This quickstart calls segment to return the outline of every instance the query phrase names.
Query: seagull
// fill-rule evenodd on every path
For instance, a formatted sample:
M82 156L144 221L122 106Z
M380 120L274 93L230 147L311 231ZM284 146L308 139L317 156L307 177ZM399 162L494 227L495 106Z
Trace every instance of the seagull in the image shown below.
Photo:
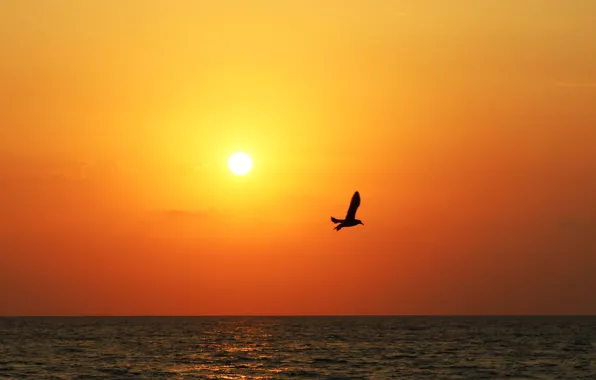
M356 212L360 204L360 196L358 191L356 191L353 196L345 219L343 220L337 219L331 216L331 221L336 224L338 224L334 229L338 231L345 227L350 227L355 226L359 224L363 224L361 220L355 218Z

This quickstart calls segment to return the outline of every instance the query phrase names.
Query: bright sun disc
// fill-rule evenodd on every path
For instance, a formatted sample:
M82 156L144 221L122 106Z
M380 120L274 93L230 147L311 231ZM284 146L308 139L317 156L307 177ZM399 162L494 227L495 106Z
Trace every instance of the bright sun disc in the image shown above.
M231 172L237 175L244 175L248 173L252 167L252 160L248 154L241 152L232 154L228 160L228 166Z

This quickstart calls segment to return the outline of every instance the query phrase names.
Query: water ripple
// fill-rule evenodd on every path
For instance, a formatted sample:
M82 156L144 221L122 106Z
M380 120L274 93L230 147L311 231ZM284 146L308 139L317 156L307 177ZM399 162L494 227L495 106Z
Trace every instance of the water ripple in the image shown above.
M417 379L421 378L444 379L466 378L483 379L507 378L542 379L596 379L596 317L465 318L375 317L199 318L0 318L0 378L17 379L153 379L157 378L250 379L306 379L315 378L338 379Z

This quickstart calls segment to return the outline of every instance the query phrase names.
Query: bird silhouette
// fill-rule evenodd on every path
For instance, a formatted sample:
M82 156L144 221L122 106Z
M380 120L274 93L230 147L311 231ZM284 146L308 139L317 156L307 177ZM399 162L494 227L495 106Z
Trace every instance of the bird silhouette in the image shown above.
M360 195L358 191L356 191L353 196L348 210L346 216L343 220L331 217L331 221L338 225L334 229L338 231L345 227L350 227L355 226L359 224L363 224L361 220L355 218L356 212L360 204Z

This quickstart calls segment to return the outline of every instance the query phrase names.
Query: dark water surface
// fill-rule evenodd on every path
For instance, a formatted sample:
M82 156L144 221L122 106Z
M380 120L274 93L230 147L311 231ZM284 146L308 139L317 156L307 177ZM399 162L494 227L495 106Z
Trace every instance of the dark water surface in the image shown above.
M187 317L145 317L129 318L95 317L61 318L0 318L0 379L123 379L138 378L153 379L166 378L231 379L314 379L392 379L596 379L596 317Z

